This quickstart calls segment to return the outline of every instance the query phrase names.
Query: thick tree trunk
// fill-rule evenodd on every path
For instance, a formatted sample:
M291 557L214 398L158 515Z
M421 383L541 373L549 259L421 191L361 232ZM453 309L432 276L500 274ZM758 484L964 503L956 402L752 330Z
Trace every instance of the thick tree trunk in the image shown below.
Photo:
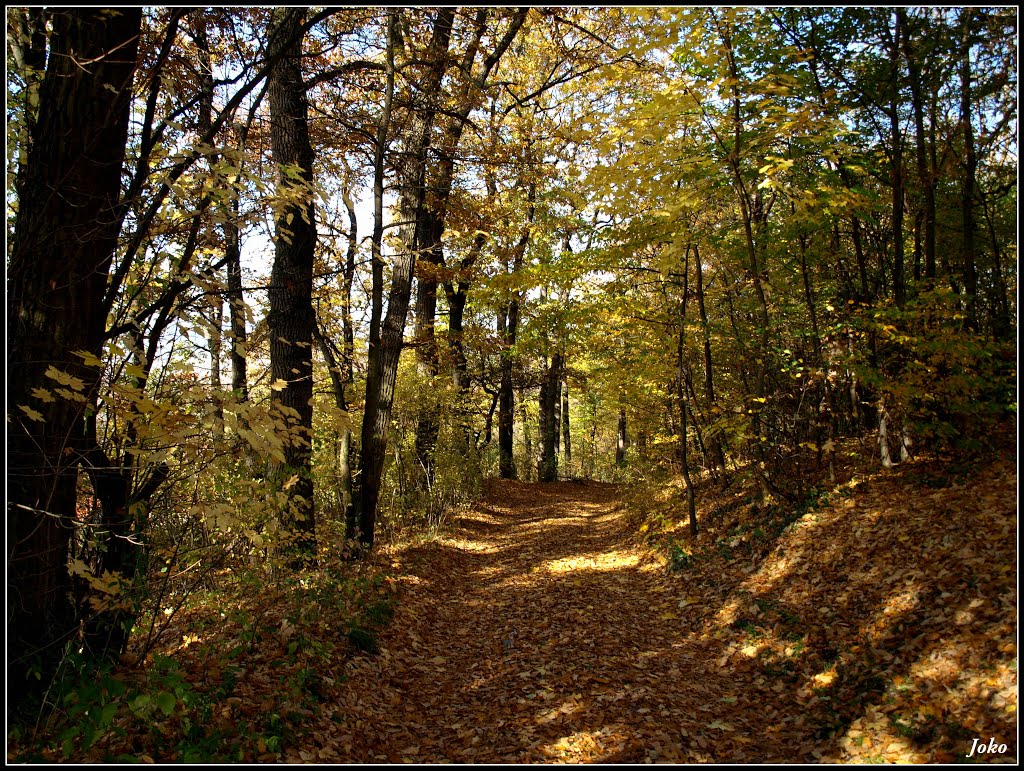
M100 375L72 352L84 350L100 356L106 320L101 303L119 231L116 214L127 138L130 98L141 22L141 9L66 8L54 10L48 67L39 92L39 110L20 183L18 207L8 261L7 307L8 521L7 539L8 709L12 712L41 693L54 673L65 646L76 630L67 562L75 520L77 468L82 447L84 403L60 397L50 403L34 398L33 388L49 389L54 383L43 374L52 367L82 381L72 386L91 401Z
M441 139L437 151L438 161L430 179L430 200L418 210L422 258L418 279L416 309L416 347L420 377L435 377L439 371L435 326L438 271L445 267L442 242L455 171L456 153L470 113L486 85L490 73L512 42L526 18L526 9L517 9L504 36L498 40L493 51L486 56L479 71L474 75L474 66L486 28L489 9L477 9L472 36L460 61L460 68L465 76L453 94L454 111L446 113L441 120ZM463 274L456 282L458 288L447 296L460 302L457 308L450 307L452 322L458 322L458 330L450 323L450 340L455 354L454 373L457 388L463 390L468 385L461 336L462 315L469 283L465 277L478 256L483 240L479 238L479 244L460 267ZM428 488L433 485L436 447L440 423L434 407L430 404L417 419L416 454Z
M285 384L272 399L280 422L287 427L283 468L277 469L275 484L286 485L290 502L281 520L295 541L288 546L295 566L315 562L315 520L311 466L312 442L312 401L313 387L312 354L315 320L312 304L313 269L316 235L313 181L313 152L309 137L308 106L301 70L302 43L298 33L303 23L304 9L277 8L273 11L268 47L275 54L288 40L293 40L268 75L273 157L279 169L279 189L289 202L280 207L275 224L275 256L268 293L270 309L267 318L270 343L272 381Z
M417 234L424 244L417 263L417 293L415 307L414 343L419 377L428 384L429 392L434 393L433 380L439 373L438 353L435 326L437 305L438 273L443 262L443 255L441 239L444 228L443 213L423 207L417 212L407 212L402 215L415 214L419 219ZM422 473L420 490L432 490L435 476L435 455L440 425L436 405L426 404L418 416L415 440L415 450L419 468Z

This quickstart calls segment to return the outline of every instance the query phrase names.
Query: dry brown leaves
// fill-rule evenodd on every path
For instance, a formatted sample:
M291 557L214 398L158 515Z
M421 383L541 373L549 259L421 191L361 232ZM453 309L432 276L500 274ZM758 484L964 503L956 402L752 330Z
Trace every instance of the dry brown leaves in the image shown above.
M399 611L382 637L379 655L355 654L343 644L330 657L289 654L292 599L266 594L251 608L246 629L224 617L196 638L186 617L174 656L189 679L215 685L224 677L212 652L245 637L248 628L264 631L252 645L231 696L210 715L210 728L255 737L255 747L242 743L239 760L305 762L554 762L944 762L963 758L977 741L1008 745L1006 752L982 757L982 761L1013 762L1016 757L1016 475L1008 460L959 478L923 461L849 482L831 492L828 504L794 522L776 538L758 537L765 513L705 496L703 510L717 509L697 543L709 556L676 573L635 537L637 524L620 503L620 490L610 485L493 483L487 497L440 539L378 552L366 570L393 569L400 587ZM87 761L122 752L159 760L151 732L142 743L131 733L95 747ZM281 725L283 747L266 746L269 714L291 715ZM317 700L308 710L296 682L314 669ZM160 731L172 747L182 729L170 718Z
M346 664L348 677L333 715L332 752L351 762L944 762L969 753L974 738L1010 745L1004 755L984 759L1011 762L1016 756L1015 472L1004 462L971 479L937 490L922 483L923 470L909 463L902 471L847 485L828 506L795 522L760 559L721 558L674 575L635 542L615 488L607 485L494 483L486 500L458 521L448 537L393 553L403 587L401 605L378 657L359 655Z

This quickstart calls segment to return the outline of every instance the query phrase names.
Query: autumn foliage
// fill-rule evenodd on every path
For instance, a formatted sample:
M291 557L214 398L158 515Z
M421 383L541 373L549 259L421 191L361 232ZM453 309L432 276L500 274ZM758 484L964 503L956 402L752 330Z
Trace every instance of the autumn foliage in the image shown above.
M451 7L8 8L7 735L10 760L189 762L880 761L1014 758L1017 245L1016 18L1007 8Z

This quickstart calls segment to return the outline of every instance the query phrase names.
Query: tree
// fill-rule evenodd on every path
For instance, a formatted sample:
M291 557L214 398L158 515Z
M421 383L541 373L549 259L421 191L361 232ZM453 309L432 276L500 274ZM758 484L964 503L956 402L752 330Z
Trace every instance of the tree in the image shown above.
M450 40L454 10L441 8L434 17L431 39L423 53L423 74L416 88L403 138L403 154L399 169L399 241L401 250L394 263L387 313L380 327L378 346L373 345L377 333L371 320L371 339L361 440L359 474L353 496L354 516L349 517L350 522L357 520L357 531L349 534L368 548L373 544L377 509L397 370L411 292L412 278L421 236L418 230L418 213L425 201L425 180L427 157L442 79L447 66L446 54ZM374 295L382 290L382 270L374 274ZM379 303L375 300L375 317L379 318ZM393 45L396 25L391 23Z
M142 15L140 9L65 9L53 11L47 69L39 90L39 113L34 123L19 191L18 208L8 266L8 574L8 706L15 709L46 686L75 630L67 566L69 542L75 517L77 471L83 452L85 405L98 386L98 370L87 365L81 353L96 359L101 355L106 319L102 301L119 231L117 210L128 129L129 109ZM68 394L36 399L47 383L65 386Z
M297 9L274 9L267 46L280 57L269 74L269 90L273 157L279 171L278 206L275 219L275 257L268 294L270 305L267 321L270 338L271 372L278 394L274 400L289 434L277 483L289 491L289 512L282 518L294 533L297 564L315 561L315 524L311 468L313 396L312 347L316 322L312 308L313 268L317 238L315 216L313 172L313 150L309 140L307 99L300 64L302 52L301 33L304 11Z

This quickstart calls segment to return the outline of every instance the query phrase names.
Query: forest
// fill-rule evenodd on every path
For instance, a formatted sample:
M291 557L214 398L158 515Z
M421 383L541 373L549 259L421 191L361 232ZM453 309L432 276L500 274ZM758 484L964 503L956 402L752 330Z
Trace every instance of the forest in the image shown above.
M1016 762L1016 543L1017 327L1017 9L1013 7L7 7L7 715L9 762Z

